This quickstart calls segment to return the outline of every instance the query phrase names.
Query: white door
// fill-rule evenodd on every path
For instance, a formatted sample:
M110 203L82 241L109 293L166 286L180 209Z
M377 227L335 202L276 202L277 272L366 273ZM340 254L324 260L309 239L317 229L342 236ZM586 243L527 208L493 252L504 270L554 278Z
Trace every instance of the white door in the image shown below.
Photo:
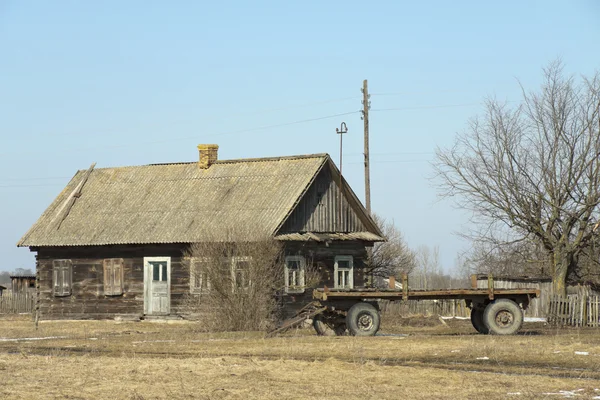
M144 257L144 312L148 315L166 315L170 313L170 287L171 261L170 257Z

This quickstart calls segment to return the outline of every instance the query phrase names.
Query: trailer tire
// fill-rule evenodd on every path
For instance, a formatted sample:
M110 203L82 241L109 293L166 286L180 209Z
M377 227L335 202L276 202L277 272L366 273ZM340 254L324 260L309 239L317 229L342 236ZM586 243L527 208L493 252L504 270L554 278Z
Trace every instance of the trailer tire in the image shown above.
M488 305L485 309L483 315L483 322L488 329L490 334L501 335L508 335L515 334L521 327L523 323L523 313L518 304L511 300L507 299L498 299Z
M344 336L346 333L346 326L344 323L332 325L326 321L326 318L321 314L317 314L313 319L313 326L318 336Z
M374 336L380 328L380 315L377 309L372 305L365 302L361 302L355 304L350 308L346 317L346 325L350 334L354 336Z
M484 323L483 317L484 313L484 307L472 307L470 318L473 326L479 334L488 334L489 330Z

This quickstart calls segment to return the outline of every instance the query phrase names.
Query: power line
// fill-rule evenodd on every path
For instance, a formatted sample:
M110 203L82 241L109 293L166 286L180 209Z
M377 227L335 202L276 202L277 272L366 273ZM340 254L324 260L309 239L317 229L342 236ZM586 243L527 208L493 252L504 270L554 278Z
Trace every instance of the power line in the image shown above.
M464 104L449 104L445 105L423 106L404 107L390 108L374 109L370 111L401 111L408 110L429 109L452 108L460 107L475 106L480 105L480 103L466 103Z
M386 153L370 153L370 155L379 155L377 156L384 155L432 155L436 153L434 152L388 152ZM363 155L363 153L346 153L346 156L354 156Z
M284 123L269 125L246 129L211 134L198 136L198 135L154 141L138 142L134 143L110 146L100 146L88 148L68 149L68 151L85 151L103 149L111 149L133 147L137 147L141 145L155 144L170 143L175 141L179 141L193 139L201 137L210 137L251 132L299 124L334 118L347 115L356 114L361 111L354 111L301 120ZM40 152L20 153L19 154L45 153L45 151L38 151ZM3 153L5 154L0 154L0 156L14 155L14 153Z
M375 93L371 93L372 96L404 96L420 94L427 94L450 93L457 93L461 92L464 93L464 90L460 89L447 89L443 90L437 90L434 92L412 91L414 92L391 92Z
M372 161L372 163L409 163L424 162L428 162L432 160L426 159L422 159L420 160L386 160L376 161ZM351 162L348 164L364 164L361 162Z
M249 115L266 114L270 113L314 106L341 102L350 100L354 100L362 96L350 96L346 97L324 100L301 104L292 105L283 107L273 108L251 111L235 113L231 113L227 115L227 119L228 118L239 116ZM73 132L69 133L52 134L53 137L81 135L81 132ZM34 138L39 136L37 135L25 135L20 138ZM224 119L214 119L211 121L218 121Z

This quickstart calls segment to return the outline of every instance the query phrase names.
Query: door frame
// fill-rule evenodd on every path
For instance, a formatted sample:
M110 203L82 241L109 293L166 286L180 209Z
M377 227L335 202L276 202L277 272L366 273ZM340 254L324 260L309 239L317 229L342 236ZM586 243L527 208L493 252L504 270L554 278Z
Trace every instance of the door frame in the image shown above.
M166 261L167 263L167 290L168 310L166 314L170 314L171 302L171 257L144 257L143 261L144 263L144 315L153 315L153 310L151 309L152 303L152 271L149 267L149 263L155 261L163 262Z

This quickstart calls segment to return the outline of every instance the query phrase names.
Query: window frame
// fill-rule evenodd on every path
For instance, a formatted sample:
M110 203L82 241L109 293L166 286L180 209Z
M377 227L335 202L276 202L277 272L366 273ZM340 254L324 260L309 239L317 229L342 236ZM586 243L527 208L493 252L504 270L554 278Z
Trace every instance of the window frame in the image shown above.
M334 257L334 288L339 289L354 289L354 282L353 280L354 276L353 257L348 255L339 255ZM348 278L348 286L340 286L338 275L340 271L349 271ZM339 268L339 261L349 261L349 268Z
M232 289L233 290L239 289L244 290L248 288L253 284L249 276L249 269L251 268L250 263L253 257L247 256L237 256L235 257L231 257L230 264L231 271ZM248 270L245 271L245 278L246 284L242 286L237 286L237 277L236 279L238 269L236 264L239 262L248 262Z
M52 261L52 293L54 297L63 297L70 296L72 293L73 267L71 259L56 259Z
M202 272L202 269L200 269L200 273L196 275L195 267L196 269L197 264L207 263L210 261L209 258L203 257L186 257L185 259L189 264L189 278L190 294L201 294L210 291L211 287L210 281L206 272ZM197 287L196 282L198 281L199 285ZM207 286L203 286L205 282Z
M296 255L290 255L285 257L284 271L285 287L285 293L303 293L306 287L305 280L305 275L306 261L304 256ZM299 280L300 285L290 288L289 285L289 274L290 270L288 266L288 261L294 261L300 263L299 270L300 275Z
M124 258L108 258L103 260L103 273L104 275L103 280L104 296L120 296L124 294ZM118 283L116 278L118 275Z

